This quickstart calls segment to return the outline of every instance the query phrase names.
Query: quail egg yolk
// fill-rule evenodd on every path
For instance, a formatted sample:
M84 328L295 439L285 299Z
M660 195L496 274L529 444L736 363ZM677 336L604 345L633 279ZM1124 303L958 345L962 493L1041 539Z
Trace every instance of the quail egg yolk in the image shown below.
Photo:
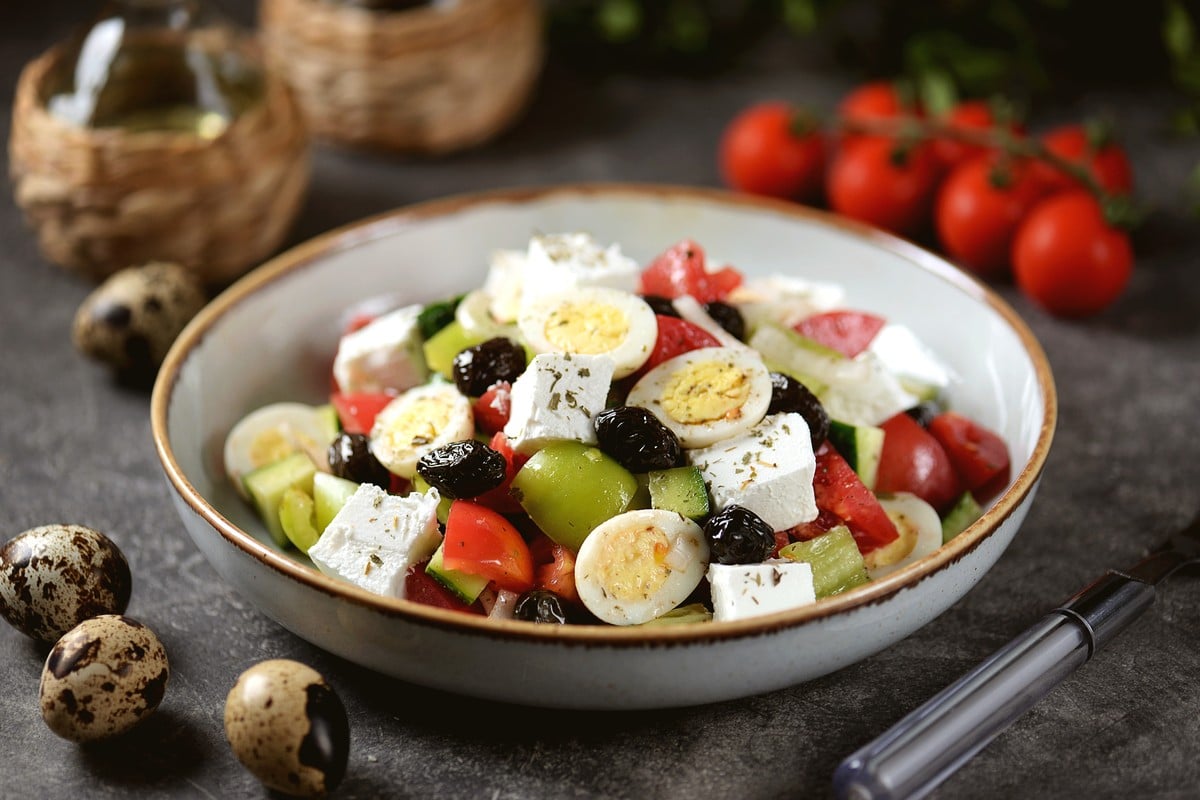
M608 353L615 349L628 337L629 323L625 313L615 306L597 303L577 303L567 302L558 306L547 315L544 330L546 339L555 347L564 352L591 355Z
M661 406L671 418L682 424L698 424L720 420L732 420L741 416L741 409L748 399L751 391L751 384L744 371L727 361L710 361L691 363L671 374L660 396Z
M889 514L895 524L899 537L891 543L873 550L864 556L864 560L868 569L873 569L898 563L911 554L917 544L918 536L918 526L906 516L901 514Z
M622 602L643 600L657 594L669 577L672 571L666 560L671 550L671 543L665 533L656 526L632 527L610 533L603 542L603 556L597 559L597 564L603 564L602 583L608 596Z
M308 445L316 445L304 435L286 428L267 429L256 436L252 441L249 453L250 461L255 467L269 464L282 459L301 448L310 449Z
M432 397L415 399L404 413L390 422L382 435L387 446L397 451L403 451L423 446L432 443L440 432L449 425L451 408L444 399Z

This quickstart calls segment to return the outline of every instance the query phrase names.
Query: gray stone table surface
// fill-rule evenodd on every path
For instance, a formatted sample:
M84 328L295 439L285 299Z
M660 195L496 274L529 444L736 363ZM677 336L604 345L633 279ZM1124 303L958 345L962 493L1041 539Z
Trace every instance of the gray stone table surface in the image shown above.
M283 630L222 583L186 537L173 509L151 444L147 395L117 386L102 369L74 354L69 339L70 319L90 286L42 261L6 190L0 204L0 531L4 540L33 525L67 520L109 532L129 556L136 582L130 613L160 632L174 671L161 711L130 738L86 749L54 737L38 718L36 692L44 651L4 625L0 633L0 798L259 797L266 793L234 760L222 736L222 703L237 674L262 658L291 657L312 664L335 685L350 712L354 747L340 798L828 797L835 764L1106 569L1129 564L1200 507L1200 239L1180 200L1183 177L1200 158L1200 147L1162 134L1170 96L1132 89L1089 96L1055 111L1064 119L1106 109L1117 117L1129 143L1142 195L1159 209L1137 240L1137 269L1127 294L1107 313L1086 322L1057 321L1033 308L1010 285L999 288L1040 337L1055 371L1061 404L1060 424L1038 498L1020 534L1002 559L963 601L908 639L837 674L764 696L698 708L638 713L545 711L464 699L383 678L327 654ZM725 119L752 99L783 95L830 108L852 79L793 58L787 45L710 81L641 77L583 78L557 66L548 70L535 105L516 128L486 148L438 161L414 161L319 149L311 195L293 234L294 242L373 212L441 195L498 186L583 180L628 180L717 185L713 146ZM1149 613L939 789L937 797L1200 797L1200 583L1185 576L1166 587ZM12 91L20 65L67 32L84 4L49 0L35 4L5 3L0 16L0 122L6 142ZM252 7L230 2L235 14L249 21Z

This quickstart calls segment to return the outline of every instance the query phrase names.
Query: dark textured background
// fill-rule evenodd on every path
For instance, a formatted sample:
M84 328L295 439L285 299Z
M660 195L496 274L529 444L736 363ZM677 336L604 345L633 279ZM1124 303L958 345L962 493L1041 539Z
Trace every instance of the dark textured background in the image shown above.
M106 746L82 749L53 736L38 718L36 690L44 652L7 627L0 629L0 797L256 797L265 794L231 756L220 728L224 697L239 672L260 659L291 656L315 666L336 686L350 711L354 745L343 798L778 797L827 796L834 765L1105 569L1128 564L1200 508L1200 235L1180 208L1183 177L1200 158L1200 146L1172 141L1162 133L1168 93L1132 92L1089 96L1038 124L1105 109L1117 117L1131 149L1141 192L1159 211L1137 241L1138 267L1127 295L1107 313L1089 322L1059 322L1035 310L1008 286L1000 289L1032 326L1050 356L1061 397L1060 425L1039 496L1020 535L1000 562L966 599L908 640L836 675L769 695L702 708L641 713L567 713L525 709L461 698L387 680L325 654L281 629L220 582L186 537L174 514L150 441L147 396L117 387L102 370L75 355L69 341L69 320L90 287L42 261L6 190L0 204L0 539L49 521L79 522L107 532L128 554L136 581L130 612L158 631L172 657L173 675L161 711L136 734ZM584 180L632 180L716 185L713 145L725 119L752 99L783 95L831 108L852 77L800 65L785 42L733 72L703 83L671 78L585 79L551 67L534 108L515 129L485 149L436 162L416 162L318 150L312 192L293 237L294 242L369 213L445 194L507 185ZM1185 576L1166 588L1151 612L939 790L938 797L1095 797L1191 798L1200 794L1200 584ZM12 88L20 65L67 31L83 3L49 0L0 8L0 127L7 142ZM251 3L225 3L248 22Z

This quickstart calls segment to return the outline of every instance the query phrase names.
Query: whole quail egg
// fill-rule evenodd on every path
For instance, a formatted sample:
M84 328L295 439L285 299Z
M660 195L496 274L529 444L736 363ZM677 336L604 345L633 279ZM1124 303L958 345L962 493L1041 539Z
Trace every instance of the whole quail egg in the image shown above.
M291 795L305 797L322 797L334 789L344 775L349 751L349 726L345 710L339 698L318 672L296 661L278 659L261 662L242 673L227 697L224 718L226 736L236 757L267 787Z
M137 267L130 267L114 274L92 292L79 307L74 319L73 338L76 348L86 355L124 372L136 373L153 372L163 360L171 344L186 324L206 303L204 290L192 273L178 264L156 262Z
M155 634L140 622L121 615L103 615L82 622L60 639L50 652L43 670L39 692L43 718L52 731L61 737L78 742L96 741L126 732L152 713L162 700L169 676L169 666L165 649Z
M124 555L110 539L100 532L80 525L53 524L27 530L0 547L0 614L15 627L32 638L51 643L85 620L103 614L120 614L127 608L131 592L131 572Z

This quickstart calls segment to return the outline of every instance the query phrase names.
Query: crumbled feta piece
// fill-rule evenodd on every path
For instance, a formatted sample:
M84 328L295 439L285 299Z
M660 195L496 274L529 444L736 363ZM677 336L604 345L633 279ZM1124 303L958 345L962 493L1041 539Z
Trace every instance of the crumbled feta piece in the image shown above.
M545 294L581 287L606 287L631 292L636 291L640 268L636 262L622 254L617 243L604 249L585 232L537 236L531 239L522 274L524 286L522 303Z
M358 330L345 335L340 340L333 367L334 374L342 393L401 391L424 382L429 375L422 349L422 341L417 320L422 309L421 305L412 305L384 314Z
M592 420L605 406L614 371L614 361L606 355L545 353L536 356L512 385L510 418L503 431L517 452L532 453L554 440L570 440L591 444L597 441Z
M929 389L944 390L954 379L952 371L907 326L888 322L878 333L870 343L868 351L875 354L887 369L900 378L901 382L910 382Z
M754 512L778 532L817 518L818 512L812 485L816 466L808 425L799 413L769 415L744 433L707 447L688 451L689 462L699 468L714 502L714 512L735 504Z
M853 359L840 362L833 374L817 376L828 381L828 388L819 396L830 418L854 425L877 426L894 415L918 404L920 399L905 388L874 353L868 350Z
M525 251L501 250L493 253L490 261L488 274L483 285L483 292L491 298L490 313L497 322L504 323L514 322L518 316L522 292L524 268L527 261Z
M307 555L323 573L343 579L373 593L400 598L405 595L405 574L411 566L430 557L441 541L436 513L440 498L437 489L401 496L391 495L375 485L362 484L332 520Z
M783 559L773 559L760 564L730 565L710 564L707 575L711 589L714 621L729 621L768 614L810 604L816 601L811 564Z

